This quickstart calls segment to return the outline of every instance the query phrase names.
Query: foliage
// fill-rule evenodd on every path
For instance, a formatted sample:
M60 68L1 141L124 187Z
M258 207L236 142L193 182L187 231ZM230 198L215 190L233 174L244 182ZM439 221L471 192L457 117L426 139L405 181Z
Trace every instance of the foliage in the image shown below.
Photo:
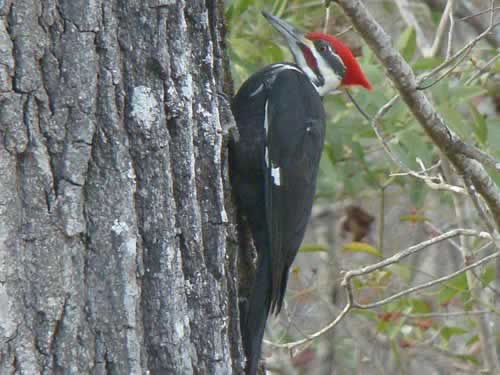
M453 205L449 194L427 189L421 180L404 176L391 177L391 172L400 172L395 164L386 155L367 120L357 111L346 95L339 93L325 98L324 103L327 114L327 134L317 192L317 205L348 200L355 201L361 197L377 197L388 188L408 197L411 205L400 219L400 226L423 225L432 219L425 213L427 194L435 194L443 205ZM443 350L454 350L451 356L474 366L478 365L477 357L467 354L477 339L474 322L469 318L464 318L460 326L449 325L446 319L412 318L434 312L446 312L451 308L470 309L471 297L465 273L450 280L431 291L400 299L383 307L378 313L357 309L355 316L372 322L378 331L394 343L393 349L395 353L403 348L414 347L436 334L441 340L436 345ZM229 29L229 50L235 89L251 74L267 64L280 61L293 61L286 47L260 14L264 9L305 30L322 30L325 7L321 1L283 0L228 0L226 18ZM485 116L479 105L495 95L495 84L490 81L491 75L500 72L500 62L485 74L477 74L478 66L482 66L499 51L484 47L474 53L473 57L462 62L452 74L426 90L449 127L463 140L500 159L500 121L498 116ZM441 157L432 143L403 104L398 103L381 119L381 128L391 149L404 164L414 170L421 170L416 159L421 159L425 166L430 167ZM351 92L362 109L372 116L397 93L368 48L363 46L358 60L373 87L371 92L354 87ZM375 290L376 300L393 293L396 285L408 285L420 271L399 263L367 276L354 279L356 296L372 294L366 292ZM412 27L407 27L394 44L418 75L431 70L443 62L442 57L422 57L417 50L416 33ZM371 254L371 263L385 252L381 247L353 241L343 246L344 252ZM494 267L487 267L477 275L482 287L492 287L494 282ZM309 244L302 248L303 253L326 253L328 246ZM337 8L331 7L331 18L342 17ZM351 368L351 357L345 359L345 368ZM491 174L498 184L500 180L499 174ZM462 341L462 346L453 345L458 338ZM486 303L483 308L492 308ZM434 17L437 25L439 17Z

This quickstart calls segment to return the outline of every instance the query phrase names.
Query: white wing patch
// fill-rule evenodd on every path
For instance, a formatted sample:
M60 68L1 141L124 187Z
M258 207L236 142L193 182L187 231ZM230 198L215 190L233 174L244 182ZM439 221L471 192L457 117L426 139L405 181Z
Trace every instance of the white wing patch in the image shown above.
M271 167L271 174L273 181L274 185L280 186L281 184L281 179L280 168L278 167ZM267 140L269 122L268 124L268 101L266 101L265 106L264 128L265 129L266 139ZM269 156L269 151L267 143L266 142L265 151L265 159L266 167L269 168L269 166L273 163L270 163Z
M278 186L282 185L281 184L280 168L278 167L274 168L271 168L271 175L273 178L273 183Z
M269 167L269 154L267 142L268 126L268 102L267 99L265 105L264 122L264 126L266 139L265 152L265 159L266 167Z
M265 107L264 127L265 131L266 138L267 138L268 130L268 100L266 100Z

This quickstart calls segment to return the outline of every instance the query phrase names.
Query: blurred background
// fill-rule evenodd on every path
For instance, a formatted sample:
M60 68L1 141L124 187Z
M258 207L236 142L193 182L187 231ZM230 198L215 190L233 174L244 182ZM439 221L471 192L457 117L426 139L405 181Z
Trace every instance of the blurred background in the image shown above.
M352 311L334 330L292 353L271 345L304 338L330 323L345 305L345 292L340 286L340 271L353 269L376 262L412 245L457 227L483 229L470 200L428 187L424 181L410 176L392 176L399 168L388 158L368 123L343 92L324 98L327 115L327 137L322 160L316 200L309 229L292 271L284 310L278 318L269 320L263 352L269 372L281 374L479 374L484 366L479 337L479 324L486 322L489 335L499 348L500 332L495 324L500 315L500 287L494 262L475 269L472 278L462 274L433 288L424 289L374 309ZM500 27L495 27L452 72L426 91L449 127L466 142L473 144L500 160L500 64L499 53ZM266 10L305 31L321 31L325 26L325 6L323 1L286 0L226 0L226 20L228 31L228 48L235 90L254 72L268 64L293 60L282 40L259 13ZM442 26L445 37L435 38L447 0L368 0L365 4L418 75L431 70L443 62L448 50L448 22ZM354 280L356 301L364 304L376 302L397 292L451 273L464 266L463 247L479 259L493 252L493 247L482 240L456 239L432 246L396 265L390 266ZM363 110L372 116L396 94L380 65L337 6L332 2L327 30L348 45L354 52L373 88L371 92L352 88L351 93ZM400 160L414 170L422 170L417 158L428 168L436 164L442 157L404 105L398 102L381 120L381 128L390 147ZM450 52L454 53L489 26L490 13L477 14L491 6L490 0L454 0L453 7L454 27ZM428 173L434 176L442 175L449 184L460 184L445 161ZM499 184L500 175L494 172L490 176Z

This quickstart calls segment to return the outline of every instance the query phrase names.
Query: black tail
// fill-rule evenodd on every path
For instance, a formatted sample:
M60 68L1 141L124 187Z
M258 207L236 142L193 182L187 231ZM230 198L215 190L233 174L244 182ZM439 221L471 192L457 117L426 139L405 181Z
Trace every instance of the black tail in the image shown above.
M269 253L266 251L260 251L255 281L249 300L244 305L240 303L240 326L244 350L247 359L246 372L247 375L256 375L261 353L261 349L265 327L271 303L271 274Z

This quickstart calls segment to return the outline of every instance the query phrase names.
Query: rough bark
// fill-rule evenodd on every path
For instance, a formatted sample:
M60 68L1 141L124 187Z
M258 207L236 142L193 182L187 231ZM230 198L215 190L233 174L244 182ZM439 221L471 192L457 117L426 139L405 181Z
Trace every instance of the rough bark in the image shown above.
M242 358L237 327L235 264L237 247L233 227L233 211L229 201L223 124L230 115L226 102L221 98L226 72L222 50L223 36L222 1L138 0L0 0L0 374L139 374L196 373L225 374L240 371Z

